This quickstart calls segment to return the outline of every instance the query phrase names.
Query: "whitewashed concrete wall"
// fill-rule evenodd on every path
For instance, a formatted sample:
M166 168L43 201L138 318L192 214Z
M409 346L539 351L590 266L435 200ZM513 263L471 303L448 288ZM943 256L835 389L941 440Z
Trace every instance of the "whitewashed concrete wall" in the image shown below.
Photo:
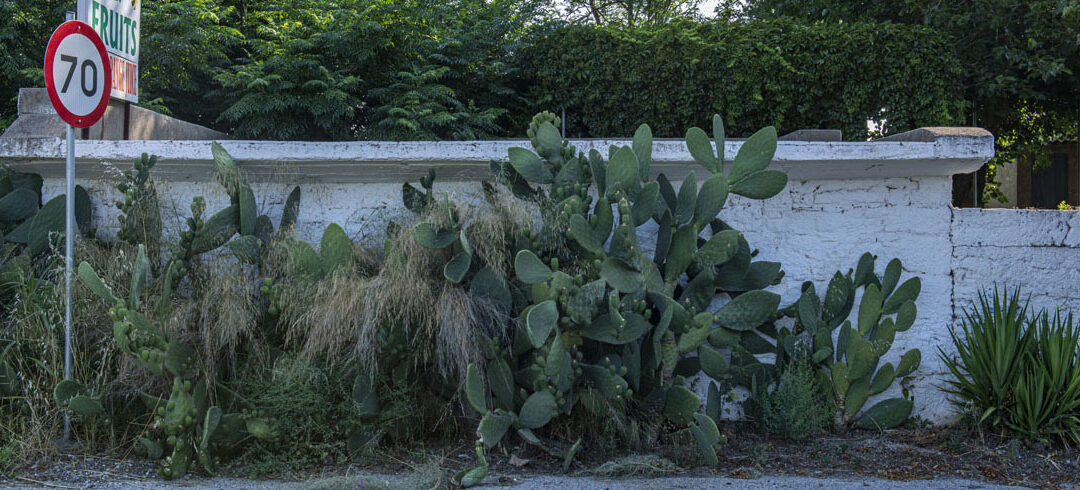
M905 277L916 274L923 279L917 324L901 335L886 361L895 362L907 348L918 347L923 351L923 366L902 384L916 397L916 414L939 423L951 418L951 408L937 389L944 370L936 354L938 346L945 345L956 308L955 291L970 291L982 286L986 277L956 270L957 265L979 272L980 254L1008 253L981 246L974 237L965 243L954 229L972 221L969 236L981 236L980 225L951 209L951 174L973 171L993 155L993 138L983 130L926 129L886 141L857 143L781 141L773 165L791 175L790 185L779 195L765 202L733 197L721 217L744 231L751 246L760 250L759 258L782 262L786 280L774 289L789 303L797 299L801 282L813 279L822 291L835 270L848 271L867 250L879 257L879 272L893 256L903 260ZM223 144L249 174L262 210L277 222L285 196L296 182L302 189L299 235L314 242L328 223L337 222L357 239L377 238L388 221L407 218L400 199L401 181L415 181L430 168L438 169L437 191L450 191L456 199L475 200L480 188L475 181L487 174L487 160L505 158L507 146L522 146L526 142L406 143L295 143L234 141ZM115 233L116 210L110 203L121 197L112 187L110 165L128 162L144 151L161 156L158 184L172 229L178 230L194 196L206 196L209 210L227 205L227 198L218 185L209 180L209 144L199 142L80 142L78 151L80 182L91 191L99 226L106 235ZM52 140L0 142L0 160L45 173L47 195L61 191L58 142ZM663 171L677 180L694 167L682 141L657 141L654 147L654 171ZM1057 273L1052 270L1026 269L1018 261L1014 273L1032 283ZM577 141L577 146L602 148L628 141ZM742 142L729 141L725 153L731 158ZM883 396L891 396L902 388L897 386ZM1029 221L1018 214L1021 224Z
M1046 308L1052 313L1059 309L1068 309L1080 314L1080 212L1051 210L960 209L953 210L952 235L953 240L952 267L954 277L953 300L956 321L963 318L965 308L971 308L980 291L992 290L994 286L1011 289L1021 285L1023 298L1030 296L1031 307L1036 311Z

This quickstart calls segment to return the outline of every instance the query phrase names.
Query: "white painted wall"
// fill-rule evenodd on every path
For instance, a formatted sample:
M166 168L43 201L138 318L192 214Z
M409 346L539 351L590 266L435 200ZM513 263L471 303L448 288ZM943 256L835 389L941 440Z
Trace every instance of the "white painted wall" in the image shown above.
M1011 289L1019 285L1025 297L1030 295L1031 307L1037 311L1046 307L1051 313L1058 309L1068 309L1080 314L1080 211L992 209L954 209L952 213L952 255L954 316L958 322L963 316L964 308L970 308L980 291L992 290L994 286Z
M1054 211L958 210L951 209L951 174L971 172L993 155L993 138L984 132L928 129L886 142L780 142L775 164L793 176L783 193L765 202L733 197L721 217L743 232L762 259L782 262L786 280L774 289L789 303L796 300L803 280L814 280L822 292L834 271L851 269L864 251L878 255L879 272L893 256L903 260L905 278L915 274L922 278L918 321L912 329L898 335L896 345L884 361L896 362L905 349L917 347L924 353L922 367L902 384L916 397L915 414L935 422L946 422L953 414L945 398L938 390L944 372L936 347L947 345L948 330L963 299L1004 276L1033 285L1047 305L1080 304L1080 295L1067 291L1080 274L1061 265L1079 253L1080 231L1071 235L1071 215ZM315 243L324 226L336 221L357 239L377 238L388 221L407 217L400 200L401 180L415 181L429 168L441 169L437 188L465 201L478 201L479 187L473 174L484 175L487 160L505 158L507 142L425 143L329 143L227 142L226 147L250 174L261 209L276 222L293 182L303 183L298 235ZM120 198L101 163L127 162L144 151L163 155L161 174L170 178L157 184L167 211L167 228L179 231L193 196L205 195L210 211L227 205L228 199L217 184L206 180L208 144L189 142L80 142L80 182L90 189L103 234L115 234L116 210L110 203ZM0 146L0 160L45 171L47 195L63 189L57 169L58 156L50 142L14 142ZM658 142L654 151L655 165L671 175L682 175L695 166L681 143ZM586 147L629 142L592 140L580 143ZM728 142L727 156L733 156L741 143ZM901 388L899 383L882 396L894 396Z

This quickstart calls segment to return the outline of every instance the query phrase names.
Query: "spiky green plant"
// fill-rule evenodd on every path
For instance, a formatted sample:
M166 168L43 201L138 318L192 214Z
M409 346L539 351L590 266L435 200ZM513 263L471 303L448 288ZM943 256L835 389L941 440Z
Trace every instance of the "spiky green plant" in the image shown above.
M205 470L213 474L218 467L213 451L233 447L249 435L262 439L273 439L273 430L268 420L236 414L224 414L220 408L209 404L207 391L215 388L214 381L200 375L200 364L195 349L186 343L169 335L160 322L154 322L140 311L143 289L147 286L148 262L144 246L140 245L133 271L128 299L118 298L86 261L79 265L78 277L85 286L97 295L115 305L109 312L113 322L114 340L122 352L130 356L149 373L171 379L172 389L165 399L148 394L140 395L148 409L155 414L155 421L146 437L140 438L140 450L153 459L165 458L159 473L167 480L185 475L197 456ZM104 411L98 399L88 394L81 384L69 380L56 385L56 404L81 415L94 415ZM162 288L171 289L170 279L166 278Z
M1063 315L1058 311L1052 316L1045 310L1029 317L1027 303L1020 304L1020 289L1000 292L995 287L992 299L985 293L980 292L978 308L967 312L961 326L950 331L956 354L939 349L939 354L952 374L944 389L962 409L973 411L979 423L998 431L1011 431L1033 440L1047 440L1053 437L1072 444L1080 444L1080 325L1076 324L1071 313Z
M995 287L992 297L980 291L977 305L971 310L966 309L959 328L950 328L950 337L956 354L948 353L939 346L939 355L952 375L943 388L962 409L978 409L977 421L995 428L1002 428L1006 422L1015 387L1019 384L1033 337L1033 330L1025 328L1029 302L1020 303L1020 289L998 291Z

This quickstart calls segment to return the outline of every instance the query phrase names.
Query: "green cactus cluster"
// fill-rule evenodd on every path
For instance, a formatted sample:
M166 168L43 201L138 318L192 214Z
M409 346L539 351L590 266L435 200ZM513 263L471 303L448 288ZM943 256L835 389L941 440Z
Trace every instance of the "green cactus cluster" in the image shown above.
M146 244L151 263L156 263L160 252L160 243L162 232L162 222L158 197L154 184L150 178L152 170L157 162L157 157L143 153L139 159L134 160L132 169L123 171L123 180L115 186L124 196L123 200L114 203L121 213L118 218L119 226L118 238L133 245Z
M779 193L786 186L787 175L767 168L776 147L776 131L768 127L750 138L729 165L724 165L724 131L719 117L713 118L716 148L700 128L687 133L687 146L705 174L700 185L695 171L689 174L677 190L666 176L651 177L652 135L644 124L635 133L631 146L610 148L606 161L598 151L578 152L559 136L552 114L540 114L529 127L533 149L511 148L506 163L492 163L496 179L520 195L539 200L552 217L539 232L523 229L514 258L515 287L520 289L513 306L519 323L511 347L488 349L499 353L488 360L485 384L476 365L470 368L465 384L465 398L482 417L478 430L478 452L495 445L512 431L526 440L535 439L533 431L570 412L580 401L582 390L593 390L612 400L631 400L642 411L634 416L660 416L692 433L706 462L716 463L715 448L724 441L715 424L720 410L702 415L702 399L686 385L686 378L702 374L724 381L750 368L730 365L718 350L737 344L741 334L777 319L780 296L760 289L778 283L783 275L777 263L752 260L755 254L742 235L718 218L730 193L761 200ZM452 229L414 234L421 244L441 232L447 240L427 243L467 250ZM647 254L637 229L651 221L659 228ZM709 308L723 294L732 300L719 308ZM717 398L707 404L717 407L721 390L711 389Z
M192 204L192 215L187 221L188 229L181 234L180 247L172 254L181 260L189 260L193 257L226 245L239 260L246 263L258 263L275 232L273 224L268 216L258 214L254 193L250 185L246 182L234 160L219 143L213 141L211 148L214 159L214 177L226 190L230 198L230 205L204 220L205 202L197 197ZM300 190L297 185L287 198L278 232L290 233L294 227L299 209Z
M10 287L30 275L31 260L49 251L53 246L61 243L65 228L65 210L66 196L59 194L41 206L43 180L39 174L17 172L4 169L0 171L0 294L7 294ZM92 234L92 211L89 195L82 186L75 186L75 214L78 231L86 237Z
M792 328L775 330L773 335L778 366L788 358L808 359L818 368L817 375L819 382L833 393L838 409L835 419L836 429L845 429L852 425L867 429L892 428L904 422L911 414L914 402L908 397L886 399L863 411L868 398L886 391L895 380L910 375L921 363L921 352L917 349L907 350L896 363L879 363L892 347L897 333L906 331L914 325L917 314L916 300L921 290L921 281L916 276L900 282L903 267L900 260L894 259L887 263L882 276L875 274L875 257L868 253L860 258L854 271L844 274L837 272L830 281L822 301L812 283L804 283L799 301L785 309L785 314L797 320ZM849 319L858 295L859 301L855 325Z
M167 480L185 475L196 456L206 471L214 473L218 465L213 451L234 446L247 435L263 438L273 438L266 419L238 414L223 414L219 407L209 405L207 392L210 381L200 376L199 361L196 350L177 338L171 338L162 326L163 320L154 322L140 311L140 300L147 285L148 263L145 247L140 244L132 272L129 298L120 299L86 261L78 266L78 278L91 291L114 305L109 311L113 324L114 341L121 352L128 355L150 373L172 379L172 389L166 398L146 397L154 418L148 436L140 439L140 449L152 458L164 458L160 473ZM64 381L56 386L55 395L58 405L80 415L92 415L104 411L99 400L87 394L85 388L73 381ZM174 286L172 278L184 273L171 266L161 286L163 298L169 297Z
M253 190L243 177L236 163L224 148L217 142L212 142L211 148L214 159L214 178L224 187L230 198L230 205L205 219L206 205L203 196L195 196L190 207L191 215L186 221L187 230L181 232L179 244L172 248L170 257L164 267L166 276L163 282L164 289L158 309L158 315L165 316L171 304L172 292L187 273L192 261L197 257L225 246L242 263L260 265L269 252L271 242L275 237L275 230L272 222L268 216L258 214ZM299 212L301 190L297 185L287 197L277 232L278 238L292 234ZM146 163L137 166L139 172L148 172L153 167L154 157L147 157ZM141 173L132 178L140 181L143 177Z

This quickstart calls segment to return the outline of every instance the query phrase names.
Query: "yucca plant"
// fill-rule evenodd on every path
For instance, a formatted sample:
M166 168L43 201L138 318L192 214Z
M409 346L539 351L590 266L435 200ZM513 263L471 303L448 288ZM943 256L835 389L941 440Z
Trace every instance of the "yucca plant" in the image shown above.
M1072 313L1055 312L1052 316L1045 310L1029 317L1026 301L1021 307L1019 287L1011 292L994 290L992 301L986 294L980 294L978 308L966 314L960 329L949 332L957 352L954 357L939 349L942 359L953 375L943 390L953 395L957 404L981 412L978 422L999 430L1010 430L1028 439L1045 440L1056 437L1067 443L1080 444L1080 325L1074 322Z
M1032 336L1031 352L1027 356L1026 368L1015 390L1015 405L1007 422L1011 428L1028 437L1041 439L1047 436L1057 436L1069 443L1080 444L1080 327L1074 322L1072 312L1063 317L1059 312L1052 317L1044 311L1030 321L1028 329Z
M1031 331L1025 328L1028 306L1026 300L1021 306L1019 289L1000 291L995 287L992 298L980 291L977 307L970 311L965 310L965 316L959 328L950 328L950 336L956 351L955 355L947 353L939 347L939 354L952 375L942 390L954 397L952 401L963 408L981 411L978 421L995 428L1004 428L1007 415L1020 379L1032 339Z

